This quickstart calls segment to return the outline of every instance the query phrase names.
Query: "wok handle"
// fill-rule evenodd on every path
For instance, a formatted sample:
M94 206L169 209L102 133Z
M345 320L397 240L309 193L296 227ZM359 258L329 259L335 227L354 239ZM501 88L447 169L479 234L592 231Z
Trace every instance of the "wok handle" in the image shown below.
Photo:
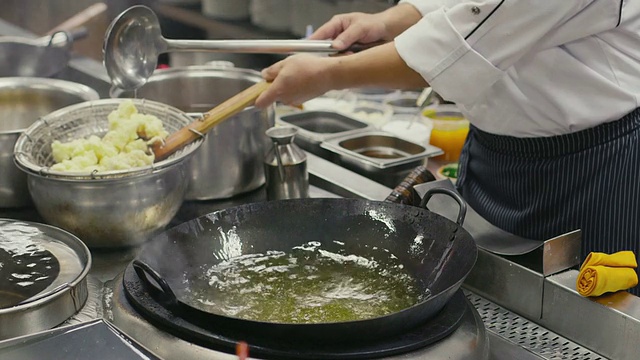
M170 286L162 276L150 266L147 263L140 260L134 260L132 264L137 275L144 284L150 291L152 289L158 291L157 287L152 284L148 277L149 275L160 287L160 289L164 297L164 305L171 309L178 306L178 300Z
M460 226L462 226L466 215L467 210L467 206L465 202L455 191L445 188L432 188L427 191L424 195L422 201L421 199L420 207L425 209L428 202L434 194L442 194L447 195L453 198L459 205L459 211L456 223Z

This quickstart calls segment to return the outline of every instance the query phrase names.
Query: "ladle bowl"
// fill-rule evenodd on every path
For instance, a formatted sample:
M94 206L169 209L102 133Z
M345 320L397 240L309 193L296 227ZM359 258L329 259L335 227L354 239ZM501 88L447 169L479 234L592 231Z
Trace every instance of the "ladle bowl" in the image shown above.
M162 36L160 24L157 16L149 7L138 5L126 10L113 20L107 30L103 47L105 68L114 86L127 90L131 90L141 87L152 74L157 66L158 55L168 52L202 51L207 52L245 53L279 53L284 54L300 52L308 52L332 54L340 52L332 47L331 41L317 40L177 40L167 39Z
M120 14L110 25L107 30L103 48L104 64L114 86L127 90L135 89L142 86L152 74L157 66L158 55L166 51L166 43L162 36L159 21L155 13L150 9L144 6L134 6Z

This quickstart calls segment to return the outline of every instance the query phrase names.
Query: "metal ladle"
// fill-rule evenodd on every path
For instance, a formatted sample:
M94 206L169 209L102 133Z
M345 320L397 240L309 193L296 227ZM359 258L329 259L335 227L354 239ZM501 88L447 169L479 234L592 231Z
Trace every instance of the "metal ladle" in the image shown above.
M338 51L332 48L331 41L309 40L173 40L167 39L162 36L159 19L149 7L138 5L127 9L114 19L107 30L103 48L105 66L113 85L126 90L132 90L140 87L145 84L156 68L158 56L166 52L182 52L195 51L241 53L294 53L298 52L337 53Z

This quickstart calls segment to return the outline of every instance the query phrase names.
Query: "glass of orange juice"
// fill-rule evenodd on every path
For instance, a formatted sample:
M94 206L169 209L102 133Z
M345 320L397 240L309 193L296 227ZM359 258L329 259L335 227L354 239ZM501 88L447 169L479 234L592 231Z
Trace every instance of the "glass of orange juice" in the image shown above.
M425 108L422 112L422 116L427 120L433 123L430 140L430 144L442 149L445 154L432 158L437 161L457 162L460 156L461 151L469 130L469 122L459 110L456 105L450 104L443 104Z

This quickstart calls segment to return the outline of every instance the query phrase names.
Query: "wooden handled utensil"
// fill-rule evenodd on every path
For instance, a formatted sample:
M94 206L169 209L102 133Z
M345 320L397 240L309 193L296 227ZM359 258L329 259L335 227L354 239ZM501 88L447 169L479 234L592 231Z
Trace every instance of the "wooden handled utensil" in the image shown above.
M155 156L155 161L161 161L188 144L204 136L210 129L232 116L238 113L248 106L254 103L258 96L270 86L270 83L264 82L259 82L228 99L204 114L204 117L196 120L167 137L164 142L155 143L151 148Z

